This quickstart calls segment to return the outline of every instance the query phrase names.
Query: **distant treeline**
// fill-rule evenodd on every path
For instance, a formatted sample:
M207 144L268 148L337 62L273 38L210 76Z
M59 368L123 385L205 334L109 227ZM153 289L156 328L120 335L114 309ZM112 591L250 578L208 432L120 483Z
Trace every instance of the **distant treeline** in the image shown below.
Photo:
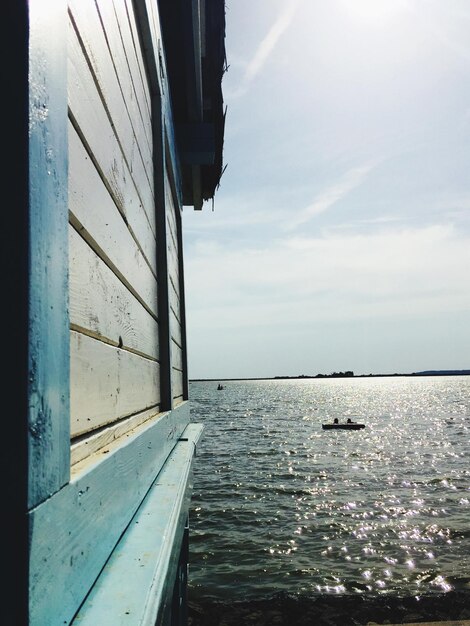
M406 373L380 374L363 374L355 375L353 371L335 372L328 374L324 374L320 373L315 375L306 375L304 374L296 376L275 376L274 379L301 379L324 378L364 377L378 377L401 376L445 376L466 375L470 375L470 370L429 370L420 372Z
M397 377L424 376L455 376L470 375L470 369L464 370L431 370L418 372L408 373L378 374L359 374L355 375L353 371L335 372L328 374L324 374L320 373L315 375L308 375L304 374L293 376L258 377L238 378L204 379L192 379L188 382L209 382L218 380L229 381L260 380L274 380L297 379L312 379L333 378L388 377L394 376Z
M330 374L321 374L321 373L314 375L306 375L304 374L296 376L275 376L274 379L288 379L295 378L293 379L310 378L337 378L350 377L354 377L354 371L346 371L344 372L334 372Z

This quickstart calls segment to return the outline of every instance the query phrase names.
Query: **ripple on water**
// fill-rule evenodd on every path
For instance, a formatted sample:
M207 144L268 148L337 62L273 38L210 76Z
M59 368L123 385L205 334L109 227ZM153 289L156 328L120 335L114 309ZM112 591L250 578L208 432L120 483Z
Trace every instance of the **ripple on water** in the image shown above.
M422 595L447 591L467 585L470 579L468 513L470 498L470 472L465 461L469 430L469 377L413 379L400 377L385 379L227 382L223 395L215 390L217 383L191 383L192 420L205 423L194 471L194 492L191 506L190 583L209 597L244 597L282 590L291 593L361 593ZM350 415L368 425L364 431L322 432L321 422Z

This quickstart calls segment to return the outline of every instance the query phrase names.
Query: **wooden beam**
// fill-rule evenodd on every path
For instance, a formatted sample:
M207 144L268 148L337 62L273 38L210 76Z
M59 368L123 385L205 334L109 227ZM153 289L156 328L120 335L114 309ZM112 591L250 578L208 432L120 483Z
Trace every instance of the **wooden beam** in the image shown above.
M148 626L182 623L172 612L173 587L181 556L184 541L191 488L190 476L198 440L203 429L200 424L189 424L176 445L162 471L156 479L143 502L100 575L89 596L72 623L82 626L95 626L99 624L119 624L130 623Z
M69 360L68 268L68 159L67 118L67 5L62 2L49 2L45 11L42 0L30 0L29 5L29 72L30 76L29 173L29 308L29 508L36 506L56 492L68 482L70 473Z
M200 0L192 0L192 20L193 40L194 62L194 75L190 79L194 86L194 111L195 121L201 122L203 118L203 105L202 82L202 65L201 60L202 54L201 19L201 11Z

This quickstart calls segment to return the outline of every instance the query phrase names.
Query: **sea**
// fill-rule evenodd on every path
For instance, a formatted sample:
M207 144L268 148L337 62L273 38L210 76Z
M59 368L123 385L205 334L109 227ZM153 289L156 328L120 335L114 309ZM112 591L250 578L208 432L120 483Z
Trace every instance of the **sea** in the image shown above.
M210 381L190 381L191 420L205 426L194 463L193 491L190 509L189 598L196 603L247 601L277 596L310 598L336 596L409 597L418 598L470 590L470 474L469 451L470 417L470 376L392 376L376 377ZM334 421L345 422L349 418L366 426L361 430L322 430L322 424Z

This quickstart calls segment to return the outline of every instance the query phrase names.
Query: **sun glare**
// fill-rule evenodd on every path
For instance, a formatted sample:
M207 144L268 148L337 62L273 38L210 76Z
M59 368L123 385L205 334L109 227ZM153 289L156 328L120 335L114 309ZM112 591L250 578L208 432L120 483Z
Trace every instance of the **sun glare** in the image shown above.
M407 0L342 0L342 4L352 19L356 21L361 22L367 25L380 25L388 22L397 17L406 10L407 4Z

